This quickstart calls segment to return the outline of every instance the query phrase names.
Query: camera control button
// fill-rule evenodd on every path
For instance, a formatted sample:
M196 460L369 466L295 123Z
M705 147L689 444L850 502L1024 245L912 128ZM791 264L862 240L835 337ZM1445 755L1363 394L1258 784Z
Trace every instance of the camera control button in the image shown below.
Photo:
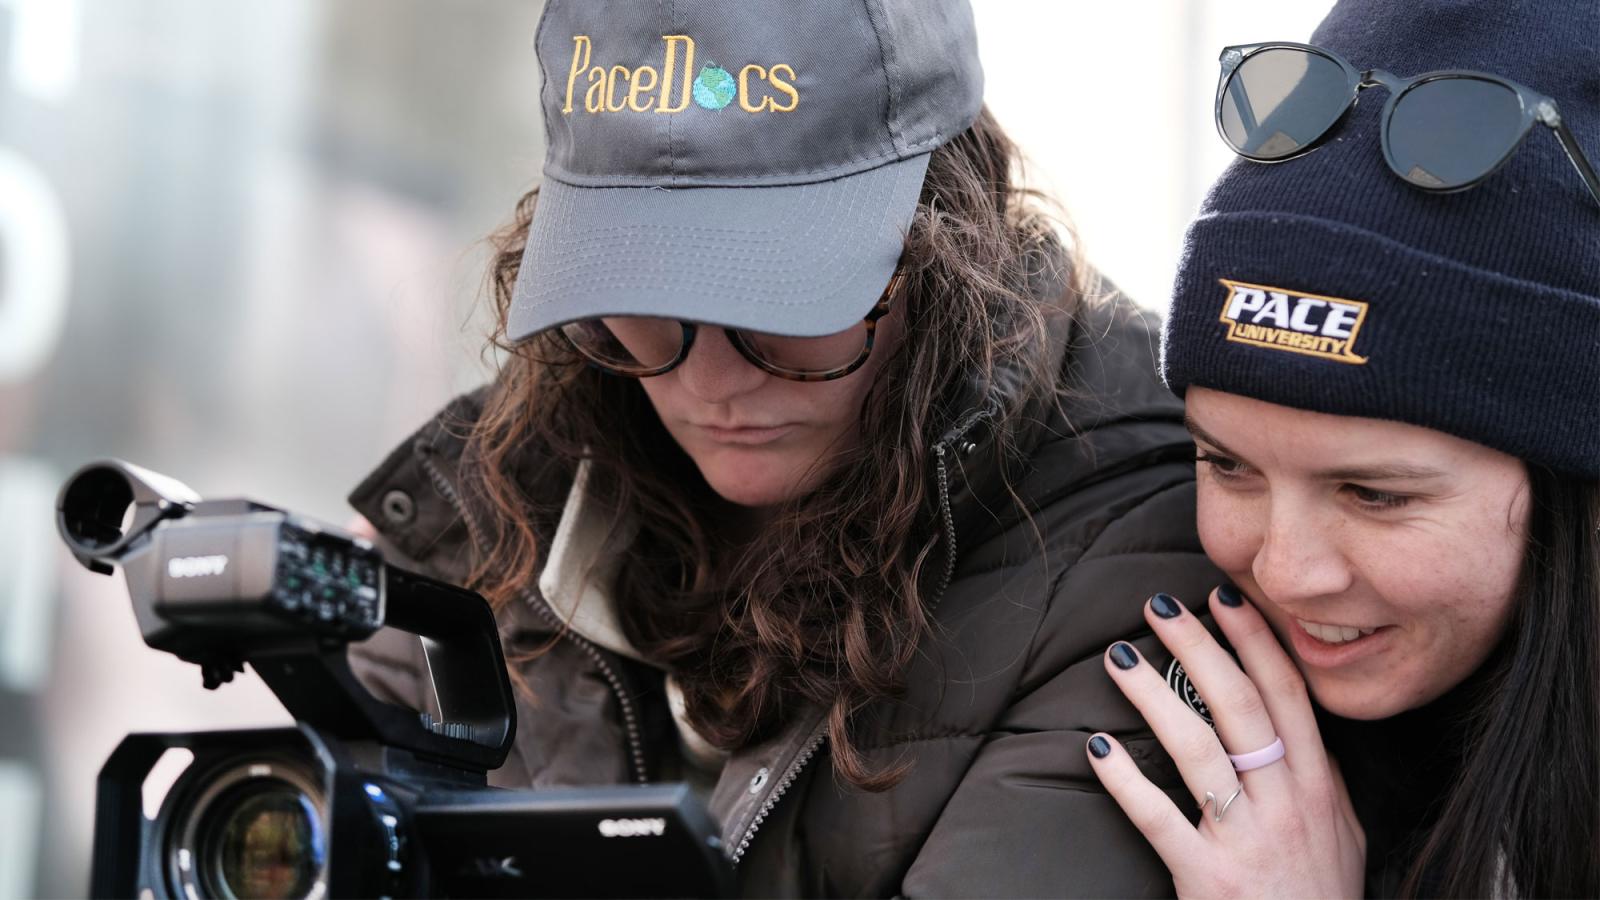
M415 517L415 502L410 494L402 490L394 489L386 493L382 499L381 506L383 514L388 521L397 525L408 524Z

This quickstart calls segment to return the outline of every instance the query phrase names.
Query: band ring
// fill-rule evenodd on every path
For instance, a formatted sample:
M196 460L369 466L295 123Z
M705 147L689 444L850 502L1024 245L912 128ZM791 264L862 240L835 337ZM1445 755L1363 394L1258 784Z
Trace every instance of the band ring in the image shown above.
M1279 736L1268 746L1255 751L1241 754L1227 754L1236 772L1243 772L1261 768L1276 762L1285 756L1285 748L1282 740Z
M1234 801L1242 794L1244 787L1241 782L1236 789L1226 800L1219 803L1212 792L1206 791L1204 799L1197 805L1202 814L1208 805L1213 806L1213 821L1219 824L1224 814Z

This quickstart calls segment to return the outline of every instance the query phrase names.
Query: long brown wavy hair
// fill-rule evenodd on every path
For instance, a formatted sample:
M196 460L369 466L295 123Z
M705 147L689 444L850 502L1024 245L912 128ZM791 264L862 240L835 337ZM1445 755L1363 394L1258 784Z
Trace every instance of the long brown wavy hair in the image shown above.
M872 769L851 734L852 719L875 699L897 696L920 642L930 635L934 585L945 572L932 447L962 413L982 403L998 380L1039 389L1009 392L994 432L1005 449L1022 404L1058 389L1048 347L1053 317L1072 315L1081 293L1055 214L1013 180L1021 165L1017 150L985 109L971 128L933 152L902 258L902 296L894 298L895 314L905 316L904 335L863 401L856 443L819 462L818 485L772 512L758 534L735 541L722 526L729 511L663 427L639 383L590 368L551 332L519 343L506 340L507 312L537 198L537 187L520 200L512 223L492 239L497 256L489 280L497 318L490 344L503 356L494 387L469 437L469 452L482 463L477 488L494 510L493 548L475 564L469 583L500 610L533 585L566 490L536 496L529 487L586 459L595 500L637 527L613 532L604 551L622 561L613 591L626 635L642 653L674 671L684 691L689 722L712 743L730 750L758 740L813 703L827 710L833 766L843 780L876 791L899 782L900 769ZM1041 280L1059 289L1038 297ZM530 446L542 461L529 470Z

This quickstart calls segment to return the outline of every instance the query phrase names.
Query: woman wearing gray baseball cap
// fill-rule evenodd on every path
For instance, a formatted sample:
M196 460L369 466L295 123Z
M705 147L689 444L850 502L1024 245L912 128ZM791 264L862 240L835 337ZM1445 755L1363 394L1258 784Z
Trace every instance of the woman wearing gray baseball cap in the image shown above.
M1193 533L1192 450L1177 403L1155 377L1152 324L1121 300L1105 298L1013 176L1019 155L985 111L970 9L958 0L642 4L550 1L537 34L548 149L542 185L523 199L494 266L495 342L505 359L493 384L459 399L385 460L350 496L393 552L491 598L520 689L516 752L494 783L515 786L685 780L702 787L747 894L1140 895L1170 892L1166 871L1073 750L1097 730L1151 751L1150 777L1182 791L1136 713L1099 671L1106 642L1147 633L1138 598L1156 589L1201 591L1216 580ZM430 702L416 643L373 641L360 650L364 676L388 699L426 709Z

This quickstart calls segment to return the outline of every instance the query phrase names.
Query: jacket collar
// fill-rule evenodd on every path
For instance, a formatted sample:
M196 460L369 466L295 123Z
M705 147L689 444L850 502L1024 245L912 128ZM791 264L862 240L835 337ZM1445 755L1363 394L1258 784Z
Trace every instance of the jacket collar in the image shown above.
M614 518L592 496L589 489L590 465L580 462L544 559L538 587L549 607L568 628L597 645L617 654L648 665L657 665L642 654L626 637L612 592L620 561L614 556L601 556Z
M1103 279L1079 309L1050 317L1048 359L1069 390L1060 398L1030 390L1025 373L1013 367L997 372L991 384L974 387L972 404L934 446L935 461L947 468L952 524L959 541L967 542L1007 527L1056 496L1149 462L1151 458L1190 454L1191 444L1182 426L1182 402L1167 390L1157 375L1158 318L1137 308ZM1168 441L1152 448L1148 441L1124 441L1125 424L1166 422ZM1021 409L1009 418L1009 435L997 431L1006 409ZM1065 291L1059 275L1035 289Z

